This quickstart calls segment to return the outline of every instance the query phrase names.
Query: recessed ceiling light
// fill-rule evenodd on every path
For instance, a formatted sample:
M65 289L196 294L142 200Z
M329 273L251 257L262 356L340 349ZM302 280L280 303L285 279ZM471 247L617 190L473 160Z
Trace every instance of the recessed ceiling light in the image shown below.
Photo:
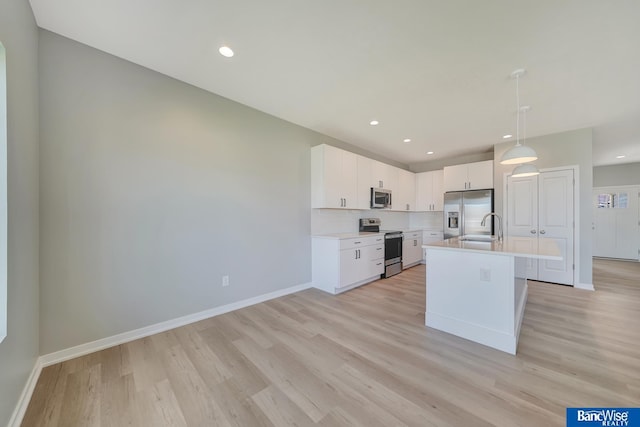
M233 51L230 47L226 46L223 46L219 48L219 53L224 56L228 58L235 56Z
M433 151L429 151L428 150L427 155L431 155L435 153Z
M505 134L507 135L503 135L503 139L507 139L513 137L513 135L509 134Z
M620 155L616 156L617 159L621 159L626 157L626 155Z
M402 141L406 143L412 142L411 141L411 139L407 138Z
M370 121L370 125L375 126L379 124L379 121L375 120L371 120L373 121Z

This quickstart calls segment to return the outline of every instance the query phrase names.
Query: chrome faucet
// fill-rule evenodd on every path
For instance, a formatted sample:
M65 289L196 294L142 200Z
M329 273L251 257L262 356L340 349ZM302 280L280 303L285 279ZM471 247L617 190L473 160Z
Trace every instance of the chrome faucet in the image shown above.
M481 226L485 226L486 222L486 219L490 216L495 216L498 220L498 231L497 233L498 241L502 241L503 240L503 236L502 219L500 215L496 213L492 212L487 214L483 217L483 218L481 222Z

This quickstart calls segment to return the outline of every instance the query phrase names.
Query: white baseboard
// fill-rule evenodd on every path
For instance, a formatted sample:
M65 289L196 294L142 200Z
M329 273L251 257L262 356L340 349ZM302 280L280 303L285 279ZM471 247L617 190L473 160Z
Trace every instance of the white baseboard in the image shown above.
M594 291L595 289L593 284L577 283L574 286L574 288L578 289Z
M43 366L42 365L41 356L36 361L29 377L22 392L12 415L8 423L7 427L20 427L29 404L40 374Z
M425 325L432 328L440 330L465 339L515 355L517 346L518 336L485 327L477 324L464 321L458 319L432 312L425 312Z
M307 283L283 289L244 300L217 307L159 323L76 346L41 356L43 368L48 366L121 344L152 335L222 314L243 308L293 293L310 288L312 283Z

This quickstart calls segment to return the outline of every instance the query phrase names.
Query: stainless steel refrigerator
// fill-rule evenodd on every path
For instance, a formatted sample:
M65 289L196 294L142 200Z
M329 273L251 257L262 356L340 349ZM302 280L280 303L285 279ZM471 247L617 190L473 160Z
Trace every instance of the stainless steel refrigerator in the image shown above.
M487 213L493 212L494 203L493 196L494 198L493 189L475 190L455 192L448 192L444 194L444 237L445 239L467 235L493 235L493 216L488 217L484 227L480 224L483 218Z

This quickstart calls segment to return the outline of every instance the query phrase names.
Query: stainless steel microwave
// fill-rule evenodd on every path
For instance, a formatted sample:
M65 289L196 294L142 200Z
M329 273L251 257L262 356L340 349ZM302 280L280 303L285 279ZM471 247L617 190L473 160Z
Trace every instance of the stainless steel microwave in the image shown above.
M392 208L392 194L391 190L379 188L375 188L371 187L371 209L377 209Z

